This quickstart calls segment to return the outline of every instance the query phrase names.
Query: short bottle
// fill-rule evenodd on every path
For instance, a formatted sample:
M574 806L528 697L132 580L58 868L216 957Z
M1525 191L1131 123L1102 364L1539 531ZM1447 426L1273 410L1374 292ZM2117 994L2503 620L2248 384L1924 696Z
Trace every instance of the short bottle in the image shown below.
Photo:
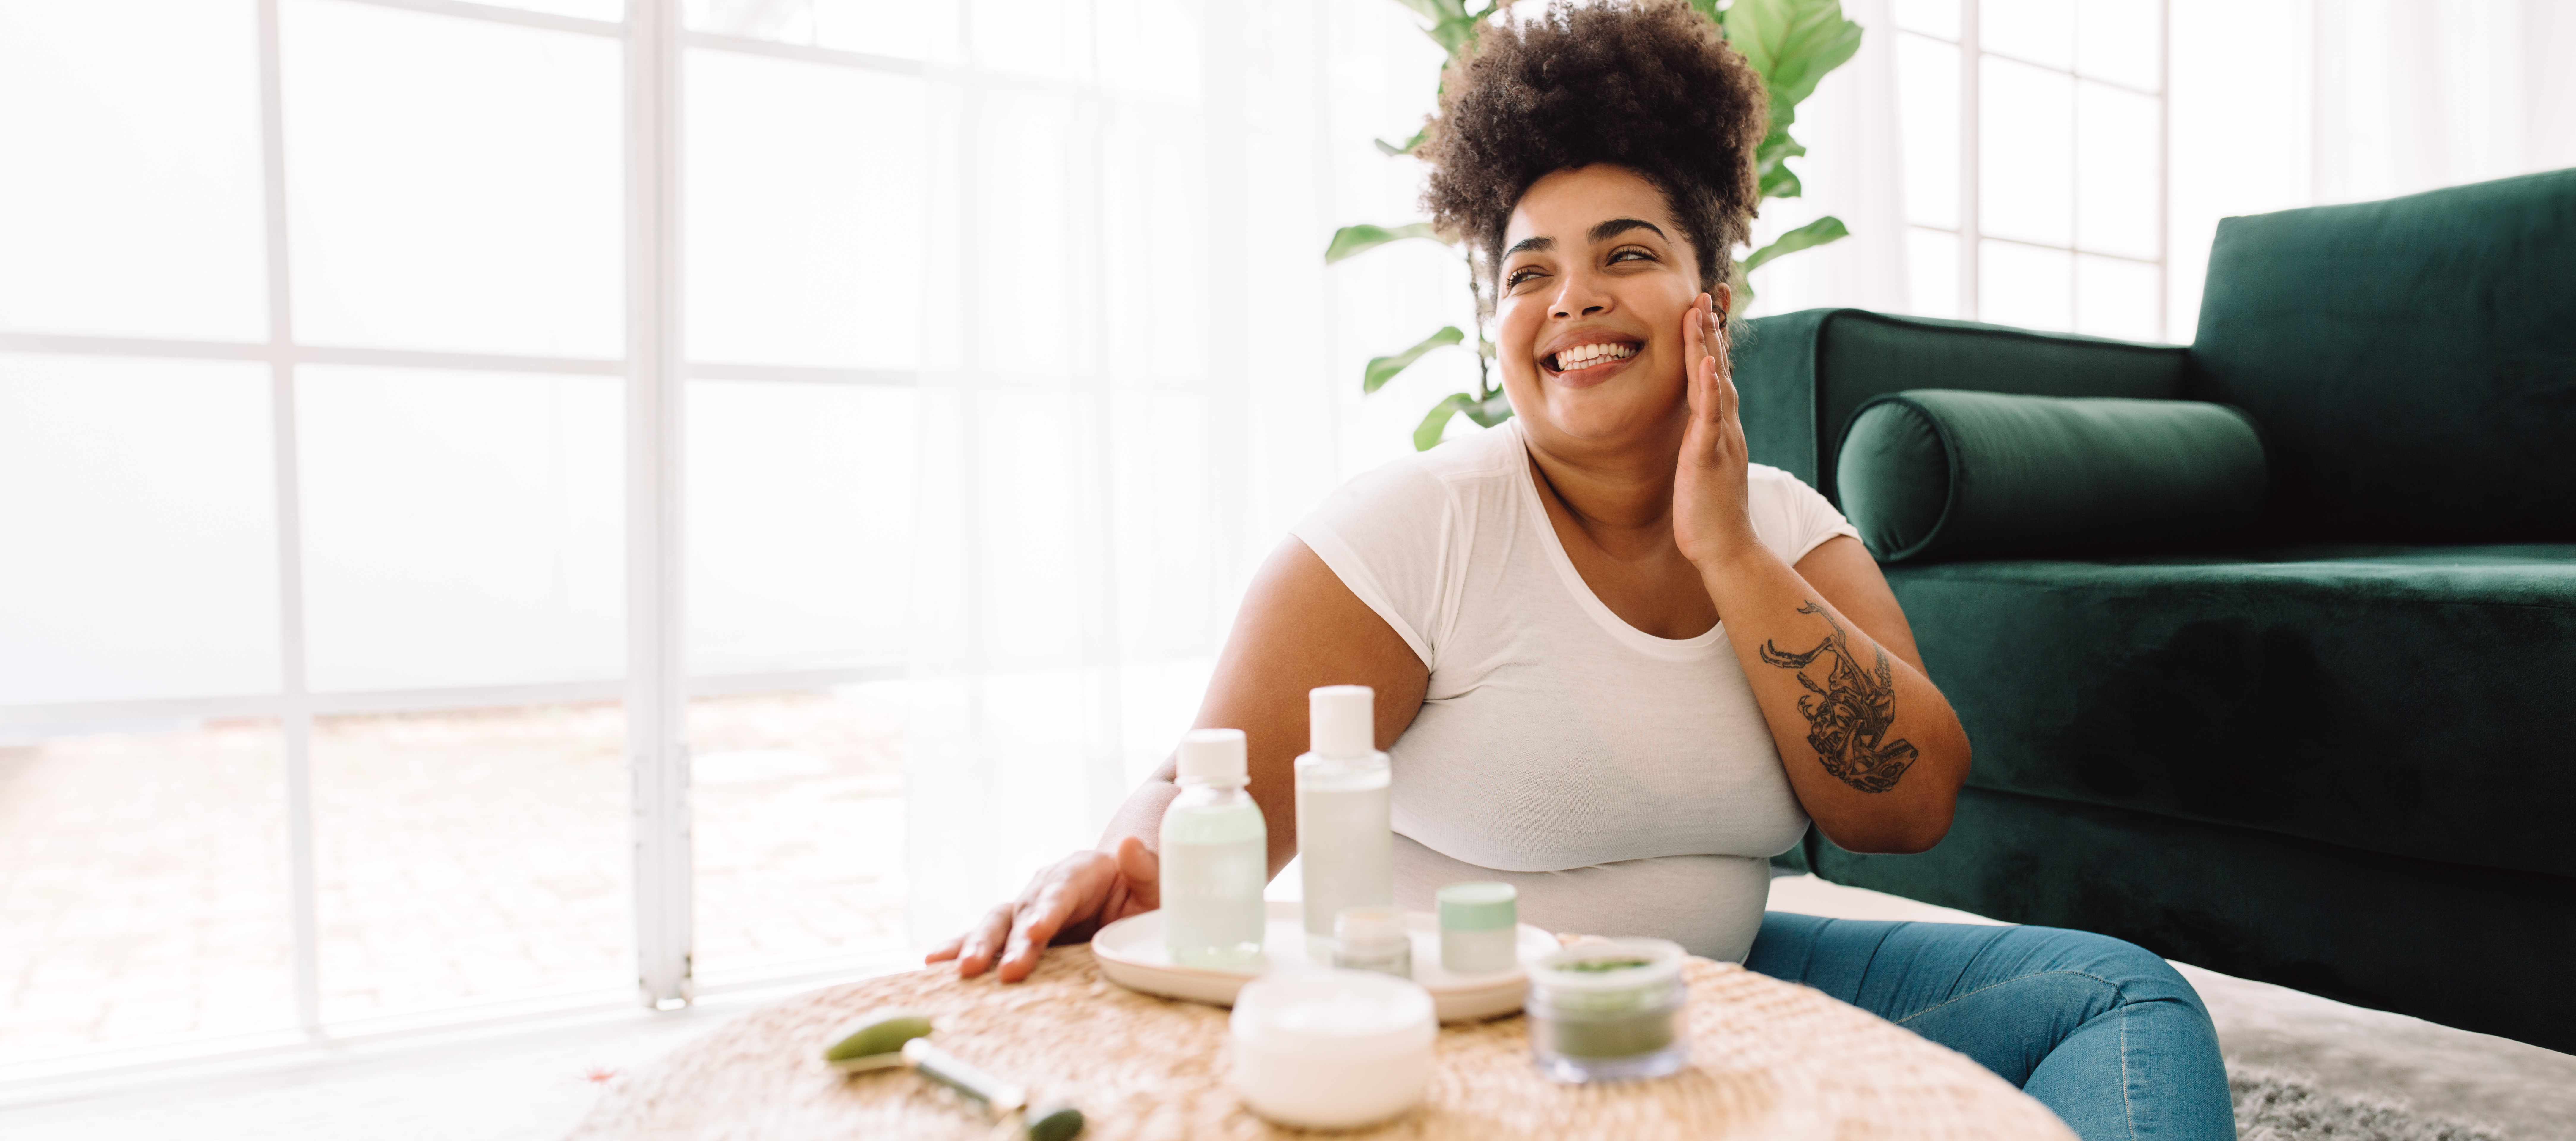
M1407 979L1412 979L1411 942L1402 914L1392 907L1362 907L1345 909L1336 916L1332 964L1337 969L1371 971Z
M1374 748L1373 690L1362 686L1327 686L1310 691L1310 751L1295 760L1297 832L1302 879L1304 922L1311 953L1330 945L1336 917L1348 907L1392 907L1391 771L1388 755Z
M1435 894L1440 928L1440 950L1442 970L1457 976L1509 972L1517 967L1517 893L1513 885L1496 882L1469 882L1446 885Z
M1176 965L1222 968L1257 967L1263 962L1267 868L1266 824L1258 806L1247 793L1248 771L1245 734L1236 729L1203 729L1184 735L1176 763L1180 795L1168 805L1160 826L1160 898L1167 948Z

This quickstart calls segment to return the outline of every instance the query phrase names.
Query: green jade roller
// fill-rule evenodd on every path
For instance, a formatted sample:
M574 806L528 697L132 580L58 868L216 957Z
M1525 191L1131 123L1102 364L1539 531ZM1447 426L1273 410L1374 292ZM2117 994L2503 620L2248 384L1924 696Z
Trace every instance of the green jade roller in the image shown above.
M825 1060L839 1071L852 1072L907 1066L979 1103L997 1117L1019 1117L1027 1141L1068 1141L1082 1131L1086 1122L1079 1110L1067 1105L1029 1106L1026 1088L1000 1080L928 1042L932 1024L928 1015L907 1009L875 1012L856 1023L825 1052Z

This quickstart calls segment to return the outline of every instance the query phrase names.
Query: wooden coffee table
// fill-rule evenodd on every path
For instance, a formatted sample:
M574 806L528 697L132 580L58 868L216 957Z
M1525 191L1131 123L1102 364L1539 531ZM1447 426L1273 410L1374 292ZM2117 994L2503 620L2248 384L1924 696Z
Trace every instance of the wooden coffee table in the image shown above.
M1069 1100L1089 1117L1085 1138L1224 1139L1315 1136L1268 1125L1243 1108L1224 1082L1230 1060L1226 1010L1132 993L1103 979L1085 945L1050 949L1028 981L1008 985L934 968L818 991L738 1017L611 1088L571 1136L582 1141L758 1139L769 1141L991 1137L994 1123L957 1095L903 1069L844 1076L819 1060L834 1031L859 1013L886 1006L911 1006L935 1013L942 1047L1046 1098ZM1818 992L1726 964L1694 959L1686 967L1692 1064L1676 1076L1642 1082L1573 1087L1546 1082L1531 1065L1523 1018L1442 1028L1428 1102L1403 1118L1349 1138L1896 1138L2064 1141L2072 1135L2048 1110L1972 1060Z

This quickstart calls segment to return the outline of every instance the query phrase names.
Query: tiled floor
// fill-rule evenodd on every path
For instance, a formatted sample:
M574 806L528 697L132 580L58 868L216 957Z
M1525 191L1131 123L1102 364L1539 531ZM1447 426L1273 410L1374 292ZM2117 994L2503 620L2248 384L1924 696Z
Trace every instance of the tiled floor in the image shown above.
M619 1002L632 990L631 849L623 713L614 705L322 719L315 726L311 759L320 991L324 1020L339 1023L462 1005L584 993ZM0 1061L284 1028L294 1021L282 744L274 723L238 722L64 737L0 751ZM824 693L705 698L692 702L696 960L700 977L719 979L887 950L901 938L901 694L874 685Z

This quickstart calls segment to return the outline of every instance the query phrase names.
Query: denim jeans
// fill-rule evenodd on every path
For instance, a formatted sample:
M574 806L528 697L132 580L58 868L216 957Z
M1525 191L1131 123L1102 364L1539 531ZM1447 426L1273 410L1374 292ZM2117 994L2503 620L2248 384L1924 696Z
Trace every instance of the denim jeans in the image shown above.
M1753 971L1814 987L1973 1058L2050 1107L2085 1141L2144 1138L2223 1141L2236 1137L2226 1073L2212 1023L2198 994L2168 963L2135 945L2105 936L2055 928L1841 920L1770 911L1744 964Z

